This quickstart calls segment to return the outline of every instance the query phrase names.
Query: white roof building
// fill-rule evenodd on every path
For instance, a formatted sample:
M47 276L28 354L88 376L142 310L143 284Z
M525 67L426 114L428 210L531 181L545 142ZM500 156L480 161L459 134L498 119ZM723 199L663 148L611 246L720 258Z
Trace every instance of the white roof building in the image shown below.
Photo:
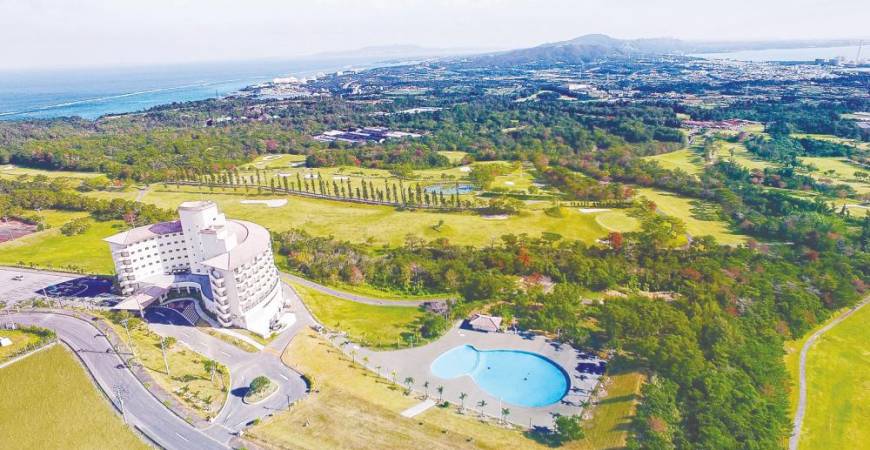
M162 299L173 290L194 290L200 293L207 311L213 314L223 327L236 326L267 336L280 317L284 306L283 292L272 254L269 231L255 223L227 219L212 201L183 202L179 208L180 220L139 227L106 238L111 250L121 291L127 298L115 307L121 309L140 309Z

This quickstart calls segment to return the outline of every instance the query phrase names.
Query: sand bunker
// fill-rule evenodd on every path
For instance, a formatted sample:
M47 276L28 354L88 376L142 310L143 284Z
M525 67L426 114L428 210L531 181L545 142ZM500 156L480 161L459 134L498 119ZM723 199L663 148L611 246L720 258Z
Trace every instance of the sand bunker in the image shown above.
M287 199L272 199L270 200L241 200L240 203L245 204L255 204L264 205L270 208L274 208L281 207L287 204Z
M579 212L584 213L594 213L605 212L610 211L610 209L604 208L578 208Z

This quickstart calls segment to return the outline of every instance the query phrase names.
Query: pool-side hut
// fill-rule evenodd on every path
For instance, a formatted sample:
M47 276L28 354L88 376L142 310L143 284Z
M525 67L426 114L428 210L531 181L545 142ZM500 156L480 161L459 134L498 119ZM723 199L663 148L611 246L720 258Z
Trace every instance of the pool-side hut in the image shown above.
M475 314L468 320L467 324L472 330L484 332L499 332L501 329L502 317L479 314Z

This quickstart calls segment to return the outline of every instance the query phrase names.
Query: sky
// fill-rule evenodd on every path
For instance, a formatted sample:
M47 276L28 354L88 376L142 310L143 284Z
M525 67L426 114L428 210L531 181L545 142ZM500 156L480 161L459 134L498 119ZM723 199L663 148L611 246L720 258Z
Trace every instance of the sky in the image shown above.
M432 48L499 49L519 48L568 39L590 33L602 33L621 38L662 37L703 40L807 39L812 38L869 38L870 0L607 0L311 0L0 0L0 70L101 66L132 66L197 62L289 58L321 52L347 50L368 46L413 44Z

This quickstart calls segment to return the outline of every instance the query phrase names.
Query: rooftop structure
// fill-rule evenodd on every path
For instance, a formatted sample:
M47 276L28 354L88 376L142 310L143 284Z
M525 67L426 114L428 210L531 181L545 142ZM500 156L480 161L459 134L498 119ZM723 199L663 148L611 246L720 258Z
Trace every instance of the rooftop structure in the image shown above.
M502 317L479 314L475 314L467 322L470 328L477 331L490 332L497 332L501 330Z
M377 143L382 143L390 139L417 138L423 136L419 134L392 130L382 127L366 127L347 130L343 131L339 130L330 130L314 137L315 140L322 142L344 142L352 144L363 144L372 142Z
M284 307L284 300L277 269L274 264L269 231L251 222L227 219L212 201L183 202L179 208L180 220L143 226L105 238L111 250L121 292L128 297L114 308L138 310L178 293L198 293L202 299L206 310L214 315L222 326L244 328L267 337L278 320Z

